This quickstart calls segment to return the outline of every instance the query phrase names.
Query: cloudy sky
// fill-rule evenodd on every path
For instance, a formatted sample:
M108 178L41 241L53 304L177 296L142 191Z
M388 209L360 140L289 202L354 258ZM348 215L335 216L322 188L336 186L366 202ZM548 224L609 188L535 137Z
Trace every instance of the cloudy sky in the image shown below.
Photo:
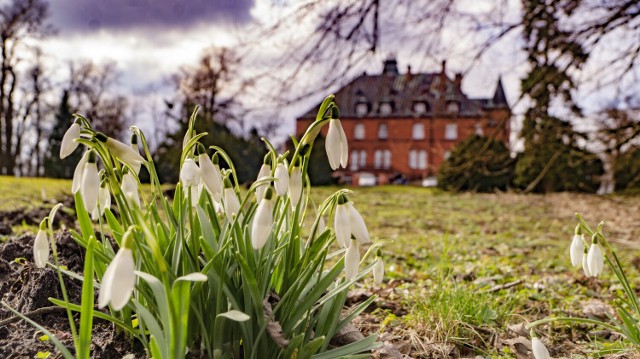
M68 67L62 66L71 60L88 59L98 62L115 61L120 74L118 91L142 100L145 106L154 101L158 103L172 91L166 80L182 66L195 64L204 49L211 46L247 47L247 38L255 38L259 26L271 23L288 14L302 0L50 0L50 22L58 31L56 35L41 42L46 52L58 65L62 73ZM389 56L396 56L402 72L409 64L415 72L434 72L439 70L441 60L446 58L450 75L464 70L463 90L472 97L490 97L493 93L498 77L502 77L508 97L517 114L525 107L519 101L519 78L526 72L526 59L519 49L519 40L517 32L505 39L479 59L471 59L466 50L474 40L461 36L461 30L453 26L445 30L444 38L448 45L447 52L437 57L427 57L394 40L392 35L383 34L380 49L352 72L354 76L364 71L371 73L380 72L382 61ZM277 46L265 40L256 42L251 48L251 57L239 75L249 78L260 71L271 71L276 78L280 68L267 68L270 59L281 57L287 50L287 46ZM324 97L320 95L277 111L283 122L281 136L293 131L295 118ZM300 21L288 31L291 36L310 31L312 26ZM258 96L254 96L244 104L257 109L267 108L269 104ZM468 11L483 11L483 2L468 0ZM508 0L511 11L517 15L520 2L516 0ZM264 94L273 90L268 83L258 88ZM310 73L301 78L311 81L321 73ZM299 86L308 85L300 79Z

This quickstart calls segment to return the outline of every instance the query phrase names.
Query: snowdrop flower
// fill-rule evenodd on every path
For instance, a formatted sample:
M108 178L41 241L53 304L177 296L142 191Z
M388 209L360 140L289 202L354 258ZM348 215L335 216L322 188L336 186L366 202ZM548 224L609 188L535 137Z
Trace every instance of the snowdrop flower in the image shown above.
M34 245L33 250L34 261L37 267L41 268L45 267L49 257L49 250L50 252L48 237L46 233L46 226L47 218L40 223L40 227L38 232L34 241Z
M269 152L265 157L262 165L257 176L257 181L271 176L271 156ZM266 184L260 185L256 188L256 196L258 203L262 200L265 192L269 185L265 183Z
M125 172L122 179L121 189L125 196L130 202L134 204L139 208L141 205L141 203L138 191L138 182L132 173L125 168Z
M201 178L200 174L200 170L194 159L190 158L186 158L184 162L181 169L180 174L180 179L182 183L185 190L189 187L197 186L200 182Z
M82 177L82 184L80 190L86 210L90 213L96 208L98 200L98 194L100 186L100 180L96 162L95 152L91 151L84 169Z
M355 277L358 272L359 267L360 257L359 248L357 240L351 239L350 245L345 254L344 266L345 274L345 279L348 281Z
M239 214L240 208L240 203L236 193L229 179L225 177L224 183L225 187L223 195L223 204L226 216L229 222L233 222L233 216Z
M380 249L378 249L376 254L375 263L373 269L374 282L377 284L381 284L383 280L384 274L384 264L382 258Z
M351 226L351 232L361 243L365 244L370 242L369 232L364 221L362 217L353 205L353 203L349 201L346 204L348 208L348 213L349 219Z
M334 218L334 229L337 243L342 247L345 248L348 246L351 235L351 225L349 217L349 211L348 207L346 203L346 198L341 195L338 199L338 204L335 211Z
M348 149L347 138L339 119L334 118L329 121L329 127L325 144L325 148L331 168L334 170L341 166L346 169L348 159Z
M69 156L78 147L79 143L74 140L80 138L81 127L80 126L80 121L76 120L69 128L65 133L62 140L61 144L60 153L60 158L63 159Z
M135 153L139 153L138 142L138 138L137 134L133 133L131 139L131 143L130 147ZM139 174L141 168L142 162L135 162L131 164L136 174Z
M209 157L201 144L199 144L198 148L200 152L199 157L200 172L202 180L208 192L212 194L217 201L220 201L223 190L222 175L218 163L218 155L214 153L213 159L215 163Z
M88 160L90 149L83 154L75 169L72 182L72 192L73 194L77 193L80 189L82 182L82 178L85 166Z
M583 250L582 261L582 267L584 272L587 277L591 277L592 276L588 266L587 259L588 253L588 249L586 246Z
M533 338L532 339L532 351L535 359L550 359L550 355L546 347L539 338L535 337Z
M289 177L287 169L283 162L277 164L274 176L277 180L275 181L274 185L279 196L284 196L287 192L289 185Z
M273 212L275 197L272 188L268 187L265 191L263 200L259 202L252 224L252 245L254 249L261 249L265 244L271 232L273 224Z
M599 244L597 242L597 233L593 238L592 243L587 256L587 265L589 269L591 276L595 277L601 274L603 270L604 260L604 256Z
M121 247L107 268L102 279L98 301L98 307L103 308L109 303L114 310L121 310L129 301L135 285L135 264L132 249L133 233L129 229L123 238Z
M104 143L111 153L116 157L123 163L134 169L138 167L144 162L144 158L135 150L123 143L107 136L101 133L96 133L95 138Z
M575 234L571 243L570 252L571 262L573 266L578 266L582 263L582 259L584 251L583 235Z
M91 215L93 220L96 220L104 214L106 208L110 208L111 204L111 198L108 186L107 187L106 181L102 181L98 194L98 204L93 210Z
M302 192L302 175L300 163L299 158L294 165L289 180L289 195L292 207L296 207L301 198Z

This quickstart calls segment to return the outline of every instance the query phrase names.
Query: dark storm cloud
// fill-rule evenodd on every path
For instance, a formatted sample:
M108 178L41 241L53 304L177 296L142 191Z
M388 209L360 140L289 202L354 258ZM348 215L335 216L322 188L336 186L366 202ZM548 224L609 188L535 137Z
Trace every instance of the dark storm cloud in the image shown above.
M253 4L253 0L50 0L51 23L63 32L88 31L106 29L121 30L158 28L162 29L187 28L195 24L222 21L241 23L250 20L249 10Z

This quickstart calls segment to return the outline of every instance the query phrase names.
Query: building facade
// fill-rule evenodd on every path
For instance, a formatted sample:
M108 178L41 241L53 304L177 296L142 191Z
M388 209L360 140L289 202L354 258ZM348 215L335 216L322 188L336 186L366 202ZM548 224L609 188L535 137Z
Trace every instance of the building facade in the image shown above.
M412 73L410 67L403 75L398 71L396 59L385 60L382 73L374 75L363 74L336 92L336 102L341 112L341 122L348 139L350 153L348 168L335 171L334 175L343 182L355 184L375 183L382 184L399 181L414 181L432 178L455 146L468 137L475 134L490 136L509 143L511 113L500 78L492 97L475 99L468 98L461 90L463 76L457 73L453 79L447 75L444 61L440 73ZM314 120L317 113L317 107L297 119L296 131L299 138Z

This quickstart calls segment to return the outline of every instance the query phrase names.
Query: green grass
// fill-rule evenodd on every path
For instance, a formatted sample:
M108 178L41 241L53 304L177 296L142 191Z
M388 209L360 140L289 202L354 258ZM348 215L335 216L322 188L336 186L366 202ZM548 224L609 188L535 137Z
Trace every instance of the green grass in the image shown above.
M387 240L384 250L387 271L385 284L376 287L370 280L363 290L380 295L374 309L357 323L363 330L390 333L393 343L410 345L410 357L468 356L477 354L496 357L515 357L515 348L510 340L521 335L507 329L510 325L525 323L554 314L582 315L584 304L593 297L605 302L610 301L615 294L610 270L606 269L604 275L596 279L585 279L581 269L570 267L569 246L576 222L574 212L580 212L593 227L601 220L606 221L605 232L619 250L634 285L639 286L638 271L630 262L640 253L639 201L637 197L604 197L570 194L535 195L501 194L453 194L431 189L402 186L388 186L369 188L356 188L350 197L367 222L373 240ZM69 192L70 181L43 179L19 179L0 177L0 211L20 207L42 204L41 192L44 187L48 199ZM594 349L594 337L587 334L594 328L554 325L543 327L539 333L551 347L553 356L585 354L587 349ZM328 187L315 190L314 199L317 204L338 188ZM517 283L505 290L498 287L510 283Z

